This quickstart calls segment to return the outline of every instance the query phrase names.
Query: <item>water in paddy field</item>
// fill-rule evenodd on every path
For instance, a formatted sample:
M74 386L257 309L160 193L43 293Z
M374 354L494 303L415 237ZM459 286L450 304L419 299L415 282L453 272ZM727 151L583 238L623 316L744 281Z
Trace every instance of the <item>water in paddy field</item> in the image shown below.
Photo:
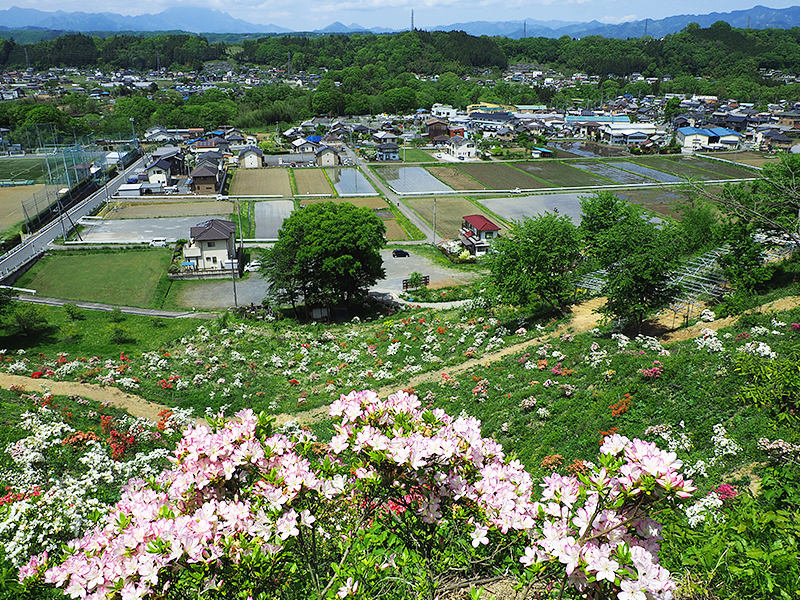
M361 171L355 168L328 168L326 171L336 191L340 195L362 195L367 196L378 195L373 188Z
M589 158L600 158L624 156L629 154L622 149L607 146L591 142L581 141L558 141L554 145L556 149L571 153L578 156Z
M388 167L381 167L377 170L389 186L397 192L401 193L448 192L454 191L451 188L443 183L422 167L386 166Z

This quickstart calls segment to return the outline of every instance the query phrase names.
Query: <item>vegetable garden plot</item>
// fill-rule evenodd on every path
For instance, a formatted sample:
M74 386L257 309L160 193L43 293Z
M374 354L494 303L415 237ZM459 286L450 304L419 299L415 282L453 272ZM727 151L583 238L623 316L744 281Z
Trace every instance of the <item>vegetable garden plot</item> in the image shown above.
M674 183L683 181L684 180L680 177L638 164L626 161L614 162L613 166L623 169L627 171L636 173L654 180L666 183Z
M530 176L525 172L505 164L465 164L458 166L460 170L484 184L488 189L497 190L512 190L516 188L523 189L544 188L549 187L544 183L537 180Z
M331 182L339 195L377 195L377 193L360 170L356 168L329 168L325 170Z
M653 180L638 174L625 171L606 163L605 162L574 162L569 164L575 167L604 177L616 183L625 184L653 183Z
M568 164L555 161L542 161L526 163L516 163L515 166L531 175L547 182L556 187L582 187L610 185L612 182L597 175L575 168L573 163ZM543 183L540 187L547 188L547 184Z
M395 192L401 193L451 192L453 189L446 185L437 179L422 167L387 166L385 167L373 167L374 171L380 175Z

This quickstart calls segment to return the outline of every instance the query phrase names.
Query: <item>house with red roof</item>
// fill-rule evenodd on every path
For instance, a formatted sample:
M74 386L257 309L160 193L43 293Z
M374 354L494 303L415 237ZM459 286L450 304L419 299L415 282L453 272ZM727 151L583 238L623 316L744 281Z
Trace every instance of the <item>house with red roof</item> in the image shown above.
M470 252L472 256L484 255L489 248L492 240L498 237L501 228L486 217L479 214L464 216L462 226L459 233L459 237L463 247Z

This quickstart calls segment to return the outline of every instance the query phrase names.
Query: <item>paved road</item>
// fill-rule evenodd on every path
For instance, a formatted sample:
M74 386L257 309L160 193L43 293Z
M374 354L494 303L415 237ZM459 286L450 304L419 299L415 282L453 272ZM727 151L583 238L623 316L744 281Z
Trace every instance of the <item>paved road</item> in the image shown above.
M74 303L78 308L89 310L105 311L109 312L118 307L122 313L129 314L166 318L216 318L216 314L188 311L176 311L157 309L146 309L134 307L116 306L106 304L58 299L27 295L23 294L18 297L18 300L26 302L51 306L62 306L68 303Z
M62 225L61 220L57 219L29 238L22 244L4 255L0 256L0 281L20 268L34 258L42 254L50 243L62 234ZM74 224L83 217L89 214L106 200L107 195L113 195L121 184L125 182L126 174L144 164L143 157L108 183L107 189L103 187L62 216L64 228L70 228L70 219Z

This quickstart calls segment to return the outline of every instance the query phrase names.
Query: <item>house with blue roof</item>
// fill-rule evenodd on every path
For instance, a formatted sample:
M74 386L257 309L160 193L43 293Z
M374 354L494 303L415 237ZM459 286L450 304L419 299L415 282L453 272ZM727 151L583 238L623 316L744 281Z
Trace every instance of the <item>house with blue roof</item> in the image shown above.
M727 128L720 127L708 128L686 127L681 127L676 132L676 141L681 147L683 153L689 153L697 151L712 150L734 150L739 148L743 136L735 131Z

